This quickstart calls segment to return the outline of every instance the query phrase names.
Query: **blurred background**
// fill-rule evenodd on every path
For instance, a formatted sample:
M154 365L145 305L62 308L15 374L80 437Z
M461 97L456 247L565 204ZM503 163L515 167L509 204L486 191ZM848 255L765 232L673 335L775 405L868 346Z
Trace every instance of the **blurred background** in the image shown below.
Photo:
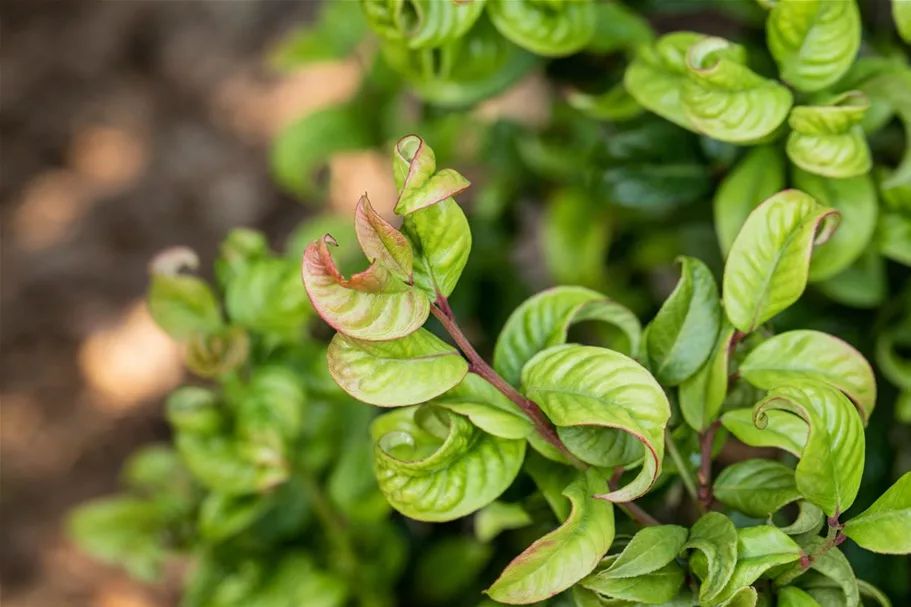
M266 147L276 127L354 91L359 75L356 64L323 64L282 79L268 74L262 57L281 35L312 18L317 2L181 2L129 1L34 2L2 1L2 181L0 187L2 234L2 390L2 537L0 547L3 604L7 607L81 606L140 607L176 604L177 571L163 585L141 585L79 553L64 535L60 519L74 504L115 490L119 465L137 446L169 436L161 414L161 398L181 382L184 372L179 348L152 323L143 305L149 258L165 247L181 244L198 250L205 268L229 227L255 226L278 240L306 214L304 207L279 192L268 173ZM357 154L339 161L360 165L367 179L378 159ZM333 198L348 200L337 184L333 184Z

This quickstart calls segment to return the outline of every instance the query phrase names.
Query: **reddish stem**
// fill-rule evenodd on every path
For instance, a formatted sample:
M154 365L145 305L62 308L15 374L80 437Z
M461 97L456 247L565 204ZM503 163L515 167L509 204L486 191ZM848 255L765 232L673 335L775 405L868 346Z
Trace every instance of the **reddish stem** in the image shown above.
M588 467L572 454L561 441L554 427L541 410L538 405L521 394L484 361L471 344L460 328L445 296L438 295L435 305L431 305L431 311L451 336L468 360L470 371L482 377L513 402L530 419L540 437L552 445L576 468L583 469Z
M644 526L661 526L660 522L643 509L633 502L616 502L615 505L622 510L635 521ZM616 467L608 483L611 492L615 490L618 483L623 472L623 467Z
M699 499L702 512L707 512L711 507L714 501L711 485L712 475L711 467L712 465L712 454L714 439L716 433L720 425L720 421L714 421L705 432L699 433L700 447L701 454L700 461L700 469L698 473L699 489Z

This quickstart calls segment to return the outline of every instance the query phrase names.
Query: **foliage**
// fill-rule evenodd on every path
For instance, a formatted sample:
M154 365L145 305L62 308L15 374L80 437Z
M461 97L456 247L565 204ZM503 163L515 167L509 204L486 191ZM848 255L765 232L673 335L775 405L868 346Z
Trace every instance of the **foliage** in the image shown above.
M391 150L395 222L361 197L353 219L316 215L289 237L284 255L272 253L263 234L240 228L227 236L214 267L215 285L181 271L196 261L186 250L169 251L153 263L148 305L158 325L185 345L187 367L210 384L180 387L165 404L174 444L140 451L125 466L125 494L83 505L70 519L72 533L87 551L149 580L178 553L194 560L183 598L185 605L650 605L850 607L908 596L907 565L892 555L911 552L911 494L908 443L911 417L911 282L911 69L897 39L911 31L906 0L894 0L895 31L885 29L855 0L600 2L592 0L327 0L315 25L294 33L271 57L278 69L356 54L364 67L364 81L352 100L291 123L275 140L271 159L278 183L311 204L323 197L317 173L333 153L362 149ZM475 107L534 73L547 76L550 111L544 125L482 118Z

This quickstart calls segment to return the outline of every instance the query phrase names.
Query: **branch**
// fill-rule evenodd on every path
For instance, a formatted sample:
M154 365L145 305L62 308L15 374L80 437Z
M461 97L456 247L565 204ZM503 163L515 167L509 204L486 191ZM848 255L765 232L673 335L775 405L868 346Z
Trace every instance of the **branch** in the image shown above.
M665 434L665 440L668 452L679 471L681 479L688 493L694 502L699 503L696 484L686 463L683 459L673 439L670 429L666 429Z
M441 323L468 360L470 371L482 377L516 405L529 418L540 437L553 446L576 468L585 469L587 466L572 454L561 441L553 425L540 409L538 405L521 394L484 361L471 344L459 326L445 296L438 294L436 302L431 306L431 312Z
M711 487L712 473L711 469L712 463L712 451L715 435L720 425L720 421L714 421L706 431L699 434L701 458L698 476L699 486L699 501L702 511L705 512L709 510L714 502L714 498Z

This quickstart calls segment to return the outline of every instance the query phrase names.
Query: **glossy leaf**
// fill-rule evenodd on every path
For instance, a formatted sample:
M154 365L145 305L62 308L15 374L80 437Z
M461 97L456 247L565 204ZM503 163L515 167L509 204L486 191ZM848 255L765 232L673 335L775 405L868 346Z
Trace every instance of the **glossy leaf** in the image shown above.
M659 525L661 526L646 527L637 532L617 558L605 569L599 572L598 576L603 579L614 578L635 578L658 570L675 560L687 540L688 532L686 528L675 525Z
M754 419L757 427L765 427L769 422L765 415L770 410L788 411L803 418L809 426L809 435L795 472L797 487L806 498L816 504L829 516L836 516L851 506L858 492L864 459L864 438L862 421L851 402L837 389L816 380L804 379L771 389L766 397L754 408Z
M334 336L327 353L329 371L340 387L353 397L365 403L386 407L418 404L436 397L458 384L468 372L468 363L455 348L447 344L425 329L420 330L393 341L375 342L357 340L339 333Z
M534 432L532 424L513 402L480 376L469 372L457 385L439 397L433 400L433 404L469 418L474 425L489 434L503 438L514 439L526 438Z
M825 106L798 106L793 108L788 120L792 130L788 137L786 147L788 156L795 165L811 173L831 178L843 179L865 175L870 171L872 164L871 153L861 123L871 103L865 94L854 91L839 96Z
M749 459L726 467L720 474L714 484L714 495L719 501L752 517L759 518L768 516L802 497L796 486L794 470L776 461L759 459Z
M415 285L421 289L430 297L435 299L438 293L447 296L451 294L455 287L467 262L471 248L472 239L468 223L463 211L454 200L449 199L420 210L406 217L402 229L411 241L415 254L414 279Z
M804 591L794 586L788 586L781 588L778 592L778 600L775 607L821 607L815 599Z
M758 146L749 150L742 160L727 174L715 193L713 204L715 227L723 254L727 255L737 235L750 213L763 201L785 188L786 184L784 155L774 146Z
M727 316L735 327L745 332L751 332L760 325L794 303L804 291L807 282L812 246L826 242L838 224L838 211L823 208L810 196L797 190L787 190L777 194L764 202L751 213L733 244L725 266L723 284L723 300Z
M475 534L480 542L489 542L495 538L502 532L506 530L521 528L529 525L533 522L531 517L520 504L501 502L497 501L492 503L479 511L475 517Z
M678 593L684 581L684 571L674 562L670 562L649 573L633 577L618 578L614 577L603 577L599 571L581 581L581 585L600 594L619 600L650 604L664 604L674 598Z
M726 319L722 319L721 327L714 348L709 357L698 371L679 385L678 400L681 412L686 422L690 427L699 432L706 430L717 418L727 394L729 381L728 367L731 351L731 344L734 334L734 328Z
M732 595L741 589L752 584L772 568L797 561L802 553L800 546L777 528L765 525L737 529L737 563L726 589L722 592L722 596Z
M680 98L684 113L693 129L715 139L736 143L754 142L771 134L785 121L794 99L789 90L778 82L766 79L751 71L746 65L746 54L743 47L715 37L705 37L691 46L687 51L686 62L687 77L682 86Z
M413 276L413 253L410 244L403 234L382 218L373 208L365 194L358 202L355 212L355 228L358 241L369 262L381 264L386 268L397 278L405 282L411 281Z
M338 272L327 245L335 242L327 236L310 244L305 253L302 268L302 275L308 296L315 309L328 324L340 332L356 339L375 341L385 341L403 337L418 330L429 315L430 303L422 292L396 279L381 265L374 263L366 270L347 279Z
M484 8L485 0L475 0L469 3L443 2L432 0L410 0L406 2L390 0L364 0L361 4L368 23L373 30L386 40L404 43L411 48L435 47L462 37L474 25Z
M711 272L704 263L694 258L682 257L681 277L676 287L665 302L649 326L646 345L651 368L657 379L664 385L675 386L695 374L712 353L720 327L722 314L717 286Z
M406 216L419 210L441 202L466 189L471 183L452 169L437 170L435 152L417 135L410 135L400 140L395 146L393 166L395 180L399 195L395 208L395 214Z
M514 480L521 466L525 450L525 441L502 439L487 434L476 428L464 417L441 410L431 412L436 422L432 433L418 424L417 407L397 409L378 418L372 426L372 433L376 441L374 466L380 488L394 508L408 517L424 521L437 522L453 520L474 512L498 498Z
M826 518L822 510L812 503L806 500L800 500L797 502L798 510L798 515L792 523L778 528L783 532L792 536L796 536L807 534L818 535L821 529L826 522Z
M539 55L546 56L563 56L572 54L581 50L587 46L595 33L596 15L594 4L591 0L581 0L556 4L539 2L534 0L488 0L488 16L502 35L514 43Z
M842 340L822 332L809 330L796 330L777 335L762 343L749 353L739 366L740 376L758 388L766 390L803 378L813 378L827 383L841 390L854 401L865 424L874 410L876 399L876 383L873 369L860 352Z
M747 408L741 408L726 412L721 418L723 426L739 440L750 446L757 447L772 447L782 449L794 455L799 457L807 441L808 433L807 425L800 417L784 411L770 411L766 413L770 422L764 427L760 429L754 425L752 409Z
M641 329L638 320L631 312L597 292L581 287L556 287L541 292L526 300L510 315L499 336L494 350L493 365L497 372L513 385L519 384L523 367L537 353L549 347L565 343L568 329L575 322L586 320L603 320L619 327L628 335L634 353L638 350Z
M866 510L845 523L844 533L865 549L885 554L911 554L911 472L907 472Z
M684 545L682 549L699 551L704 555L706 562L706 572L699 589L699 603L712 601L720 595L733 575L737 559L738 534L731 520L725 515L715 512L711 512L702 516L691 529L688 541Z
M549 598L568 588L590 573L597 565L612 543L614 536L613 506L608 502L591 497L607 490L607 484L596 470L590 469L573 482L565 489L564 494L572 504L572 511L560 527L536 541L512 561L487 591L488 596L501 603L514 604L529 604Z
M623 355L606 349L589 346L564 345L547 349L535 356L524 368L522 374L523 392L538 405L557 427L569 450L582 459L588 454L571 440L562 431L569 427L586 426L605 440L630 440L623 434L628 434L645 446L642 468L636 478L627 485L598 497L617 502L630 501L646 493L660 473L664 450L664 430L670 415L670 407L664 392L652 376L639 364Z
M664 118L689 129L690 123L681 106L680 93L681 87L686 77L686 55L689 47L704 37L700 34L689 32L674 32L661 37L654 45L640 47L634 60L625 71L624 83L627 90L642 106Z
M861 40L861 25L859 11L854 0L833 2L824 0L780 0L772 5L766 27L768 47L778 65L782 79L799 90L817 91L833 84L849 69L859 49Z

